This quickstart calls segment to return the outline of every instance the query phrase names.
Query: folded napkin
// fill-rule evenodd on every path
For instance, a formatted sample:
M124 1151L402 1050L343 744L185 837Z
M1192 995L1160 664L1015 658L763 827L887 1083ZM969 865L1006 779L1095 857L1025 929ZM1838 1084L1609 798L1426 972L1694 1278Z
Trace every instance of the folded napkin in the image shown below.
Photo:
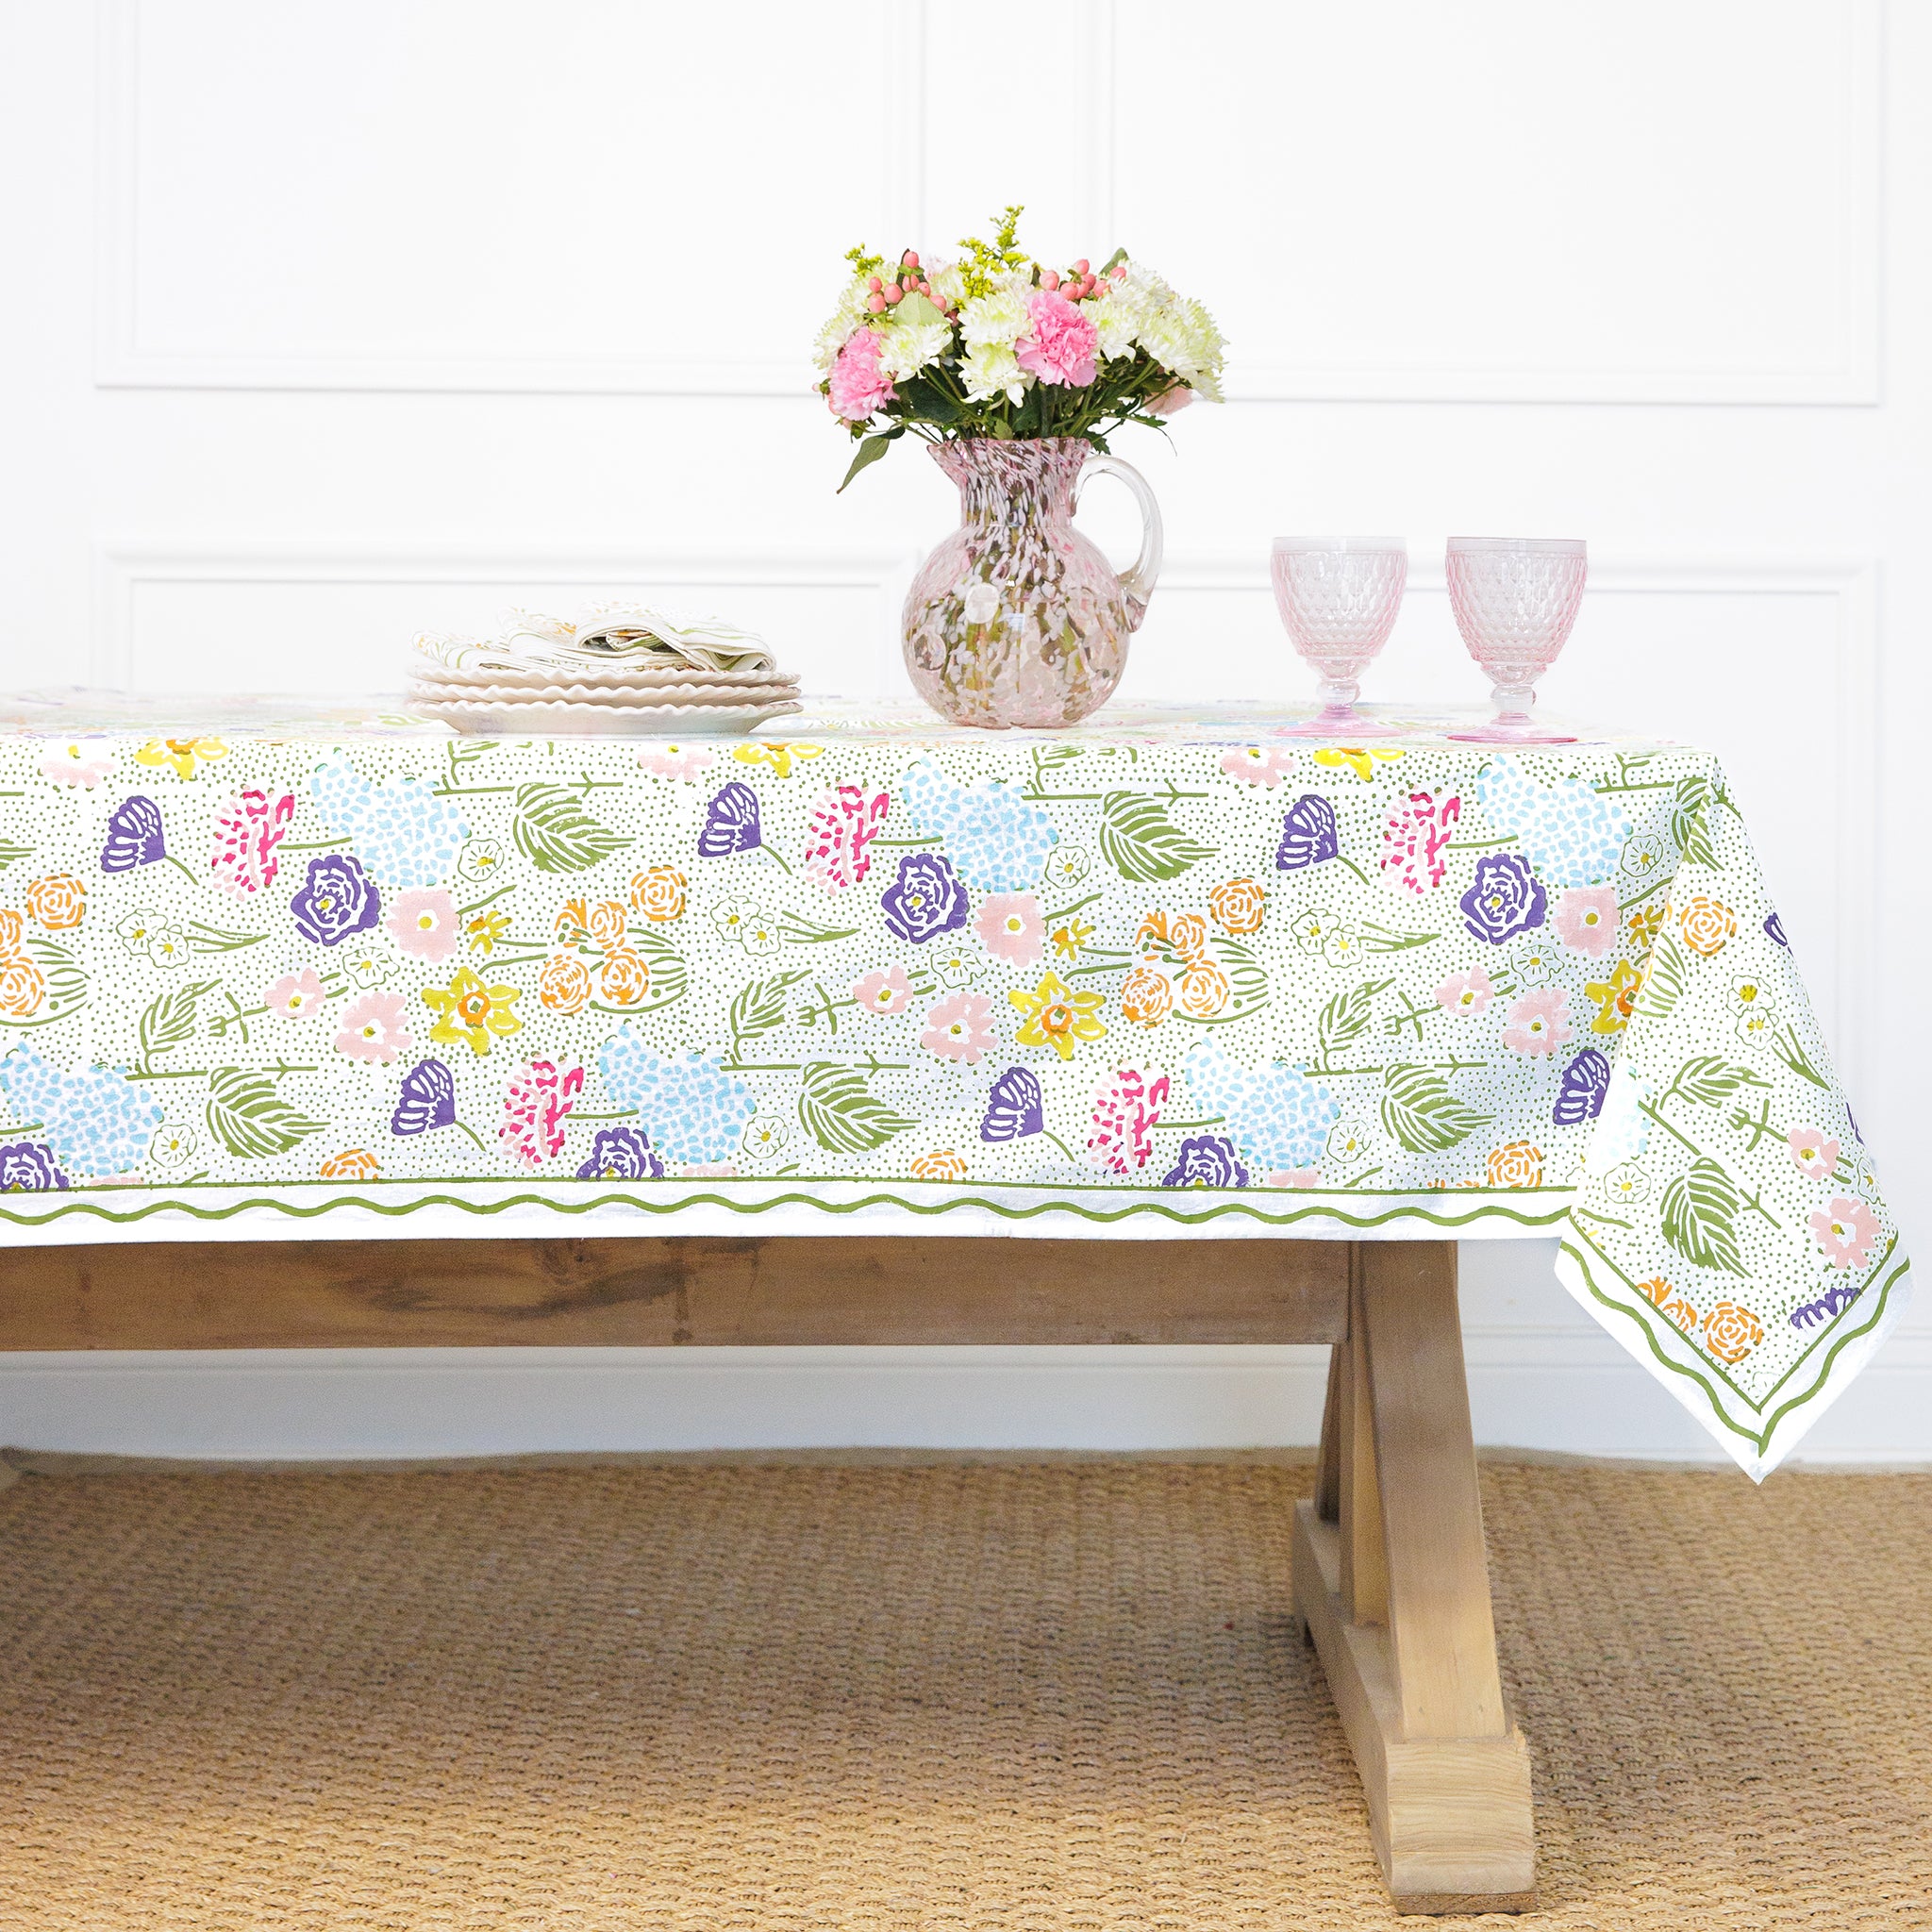
M418 654L457 672L522 671L542 666L567 672L597 667L688 669L713 675L752 672L769 675L776 665L763 639L720 619L679 616L654 607L608 602L590 606L575 624L512 607L497 638L484 639L433 632L419 633L413 641Z

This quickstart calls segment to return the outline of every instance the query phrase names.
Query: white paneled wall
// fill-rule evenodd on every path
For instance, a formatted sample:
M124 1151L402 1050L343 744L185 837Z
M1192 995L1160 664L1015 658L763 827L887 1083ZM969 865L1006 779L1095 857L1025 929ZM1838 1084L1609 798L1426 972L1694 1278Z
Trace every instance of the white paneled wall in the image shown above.
M1231 402L1133 446L1166 510L1171 562L1127 674L1130 692L1304 694L1265 591L1266 540L1288 528L1406 530L1416 559L1409 600L1368 694L1405 701L1480 695L1441 591L1441 540L1452 528L1588 535L1593 588L1546 697L1566 710L1696 738L1724 755L1908 1237L1927 1235L1923 962L1932 945L1918 849L1932 589L1922 560L1932 515L1932 10L1883 0L1390 0L1168 7L1146 0L984 0L968 14L924 0L724 0L706 9L594 0L343 0L323 12L219 0L0 7L0 682L353 692L391 686L408 634L630 589L728 609L770 633L819 691L900 691L894 612L912 561L949 524L949 490L909 447L836 497L846 451L808 386L807 350L853 241L940 253L1010 199L1041 251L1105 256L1119 240L1212 304L1232 341ZM730 1357L0 1359L0 1440L213 1454L873 1441L1151 1445L1305 1439L1320 1391L1307 1351ZM1643 1454L1699 1449L1678 1410L1554 1289L1541 1244L1467 1246L1465 1303L1479 1430L1490 1440ZM1819 1454L1932 1456L1932 1315L1919 1317L1812 1439ZM1096 490L1087 521L1124 550L1128 507Z

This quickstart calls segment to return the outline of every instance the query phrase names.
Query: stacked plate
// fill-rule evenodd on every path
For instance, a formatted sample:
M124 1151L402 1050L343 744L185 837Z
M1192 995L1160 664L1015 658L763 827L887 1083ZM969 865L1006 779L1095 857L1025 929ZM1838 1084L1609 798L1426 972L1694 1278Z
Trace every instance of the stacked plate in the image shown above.
M410 708L470 734L688 736L741 734L758 729L771 720L800 710L797 677L773 667L768 654L738 653L738 661L717 667L700 662L666 661L666 651L600 650L525 636L508 646L427 635L419 638L411 659L408 691Z

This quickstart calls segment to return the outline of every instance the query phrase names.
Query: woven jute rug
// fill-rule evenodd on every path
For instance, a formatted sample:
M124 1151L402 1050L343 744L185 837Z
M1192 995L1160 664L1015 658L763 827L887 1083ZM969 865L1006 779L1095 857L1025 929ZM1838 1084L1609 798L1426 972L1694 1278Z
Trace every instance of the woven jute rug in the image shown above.
M1244 1932L1398 1925L1374 1864L1356 1774L1317 1666L1288 1624L1289 1518L1307 1468L1237 1461L889 1466L653 1466L361 1474L26 1475L0 1493L0 1926L41 1928L1242 1928ZM1534 1749L1541 1907L1514 1924L1610 1931L1932 1926L1932 1476L1785 1474L1757 1491L1737 1474L1490 1463L1483 1474L1504 1671Z

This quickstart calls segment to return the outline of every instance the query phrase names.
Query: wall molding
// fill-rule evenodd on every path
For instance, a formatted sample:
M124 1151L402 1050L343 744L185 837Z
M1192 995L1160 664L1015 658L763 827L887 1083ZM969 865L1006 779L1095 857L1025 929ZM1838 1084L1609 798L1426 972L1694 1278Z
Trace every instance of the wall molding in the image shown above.
M95 379L98 388L319 391L808 395L812 375L807 359L551 356L511 358L157 351L141 346L138 273L140 77L140 0L98 0ZM1836 0L1849 43L1848 80L1840 105L1846 133L1841 215L1850 272L1843 278L1842 356L1828 365L1762 369L1576 367L1524 371L1398 364L1323 367L1282 357L1239 358L1229 375L1234 401L1722 405L1871 407L1882 401L1883 80L1884 0ZM882 0L879 214L885 235L924 232L925 58L933 34L933 0ZM1119 25L1116 0L1077 0L1078 108L1086 129L1078 201L1093 236L1118 234Z

